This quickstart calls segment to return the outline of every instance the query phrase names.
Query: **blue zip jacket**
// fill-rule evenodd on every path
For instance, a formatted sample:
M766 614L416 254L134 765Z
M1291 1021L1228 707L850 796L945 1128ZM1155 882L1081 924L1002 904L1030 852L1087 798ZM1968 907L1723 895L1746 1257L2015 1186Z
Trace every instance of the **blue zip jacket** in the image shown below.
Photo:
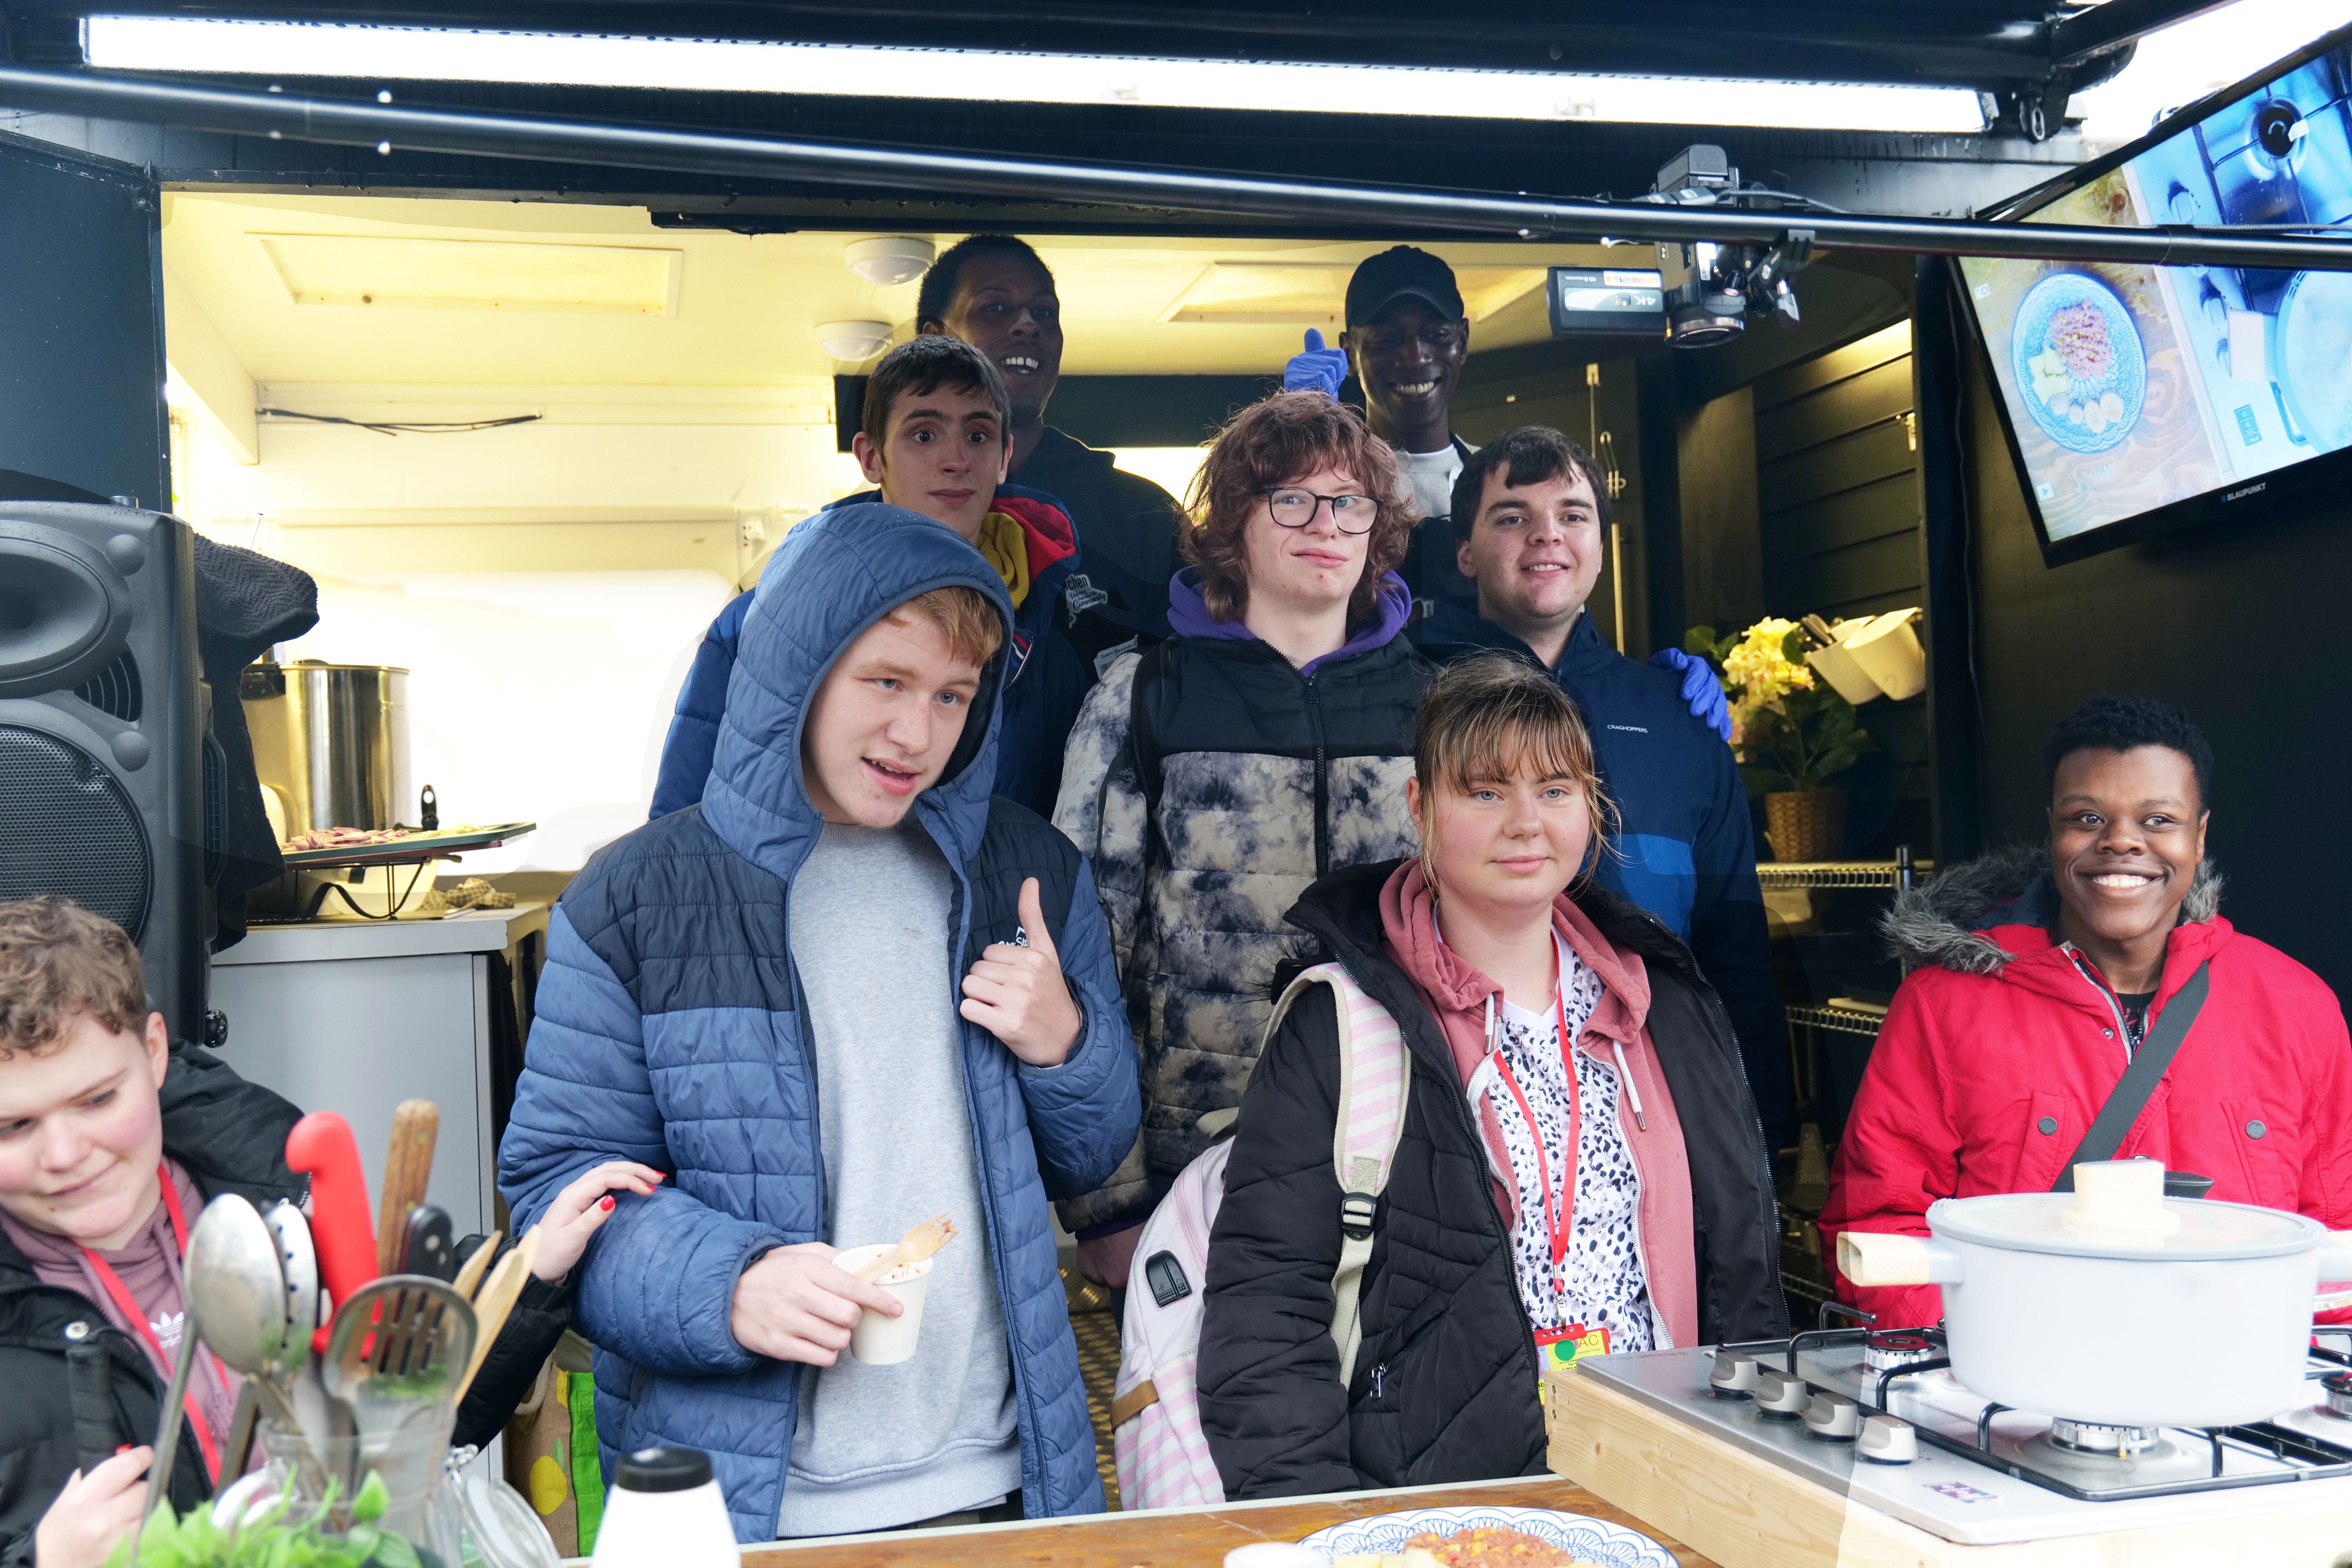
M741 1270L775 1246L829 1239L813 1056L802 1032L806 1011L787 937L786 899L822 826L801 783L801 723L812 695L839 651L890 608L920 592L957 583L981 589L1011 619L1003 584L980 554L950 531L911 512L877 504L840 508L796 527L763 574L740 632L707 799L624 836L571 882L553 914L526 1062L499 1153L499 1181L520 1233L584 1169L609 1159L636 1160L674 1174L648 1198L624 1194L576 1270L578 1326L593 1343L597 1427L607 1477L622 1452L661 1442L708 1450L740 1541L774 1537L804 1368L749 1352L730 1331L731 1298ZM1136 1060L1108 932L1084 858L1067 840L1017 805L989 799L1004 656L999 655L956 756L911 808L956 874L957 977L984 940L1011 941L1021 879L1040 878L1049 922L1064 910L1055 945L1086 1022L1073 1054L1055 1069L1027 1068L978 1025L962 1026L963 1060L985 1210L983 1223L1011 1349L1026 1513L1042 1517L1101 1510L1105 1501L1047 1205L1098 1186L1132 1145L1140 1115Z
M1794 1095L1785 1019L1777 993L1758 875L1750 809L1731 748L1689 711L1676 675L1620 655L1602 641L1590 615L1580 615L1553 674L1586 718L1604 784L1622 818L1616 855L1602 856L1596 879L1656 915L1685 942L1729 1012L1770 1149L1793 1135ZM1442 664L1481 650L1503 649L1534 659L1525 644L1496 624L1442 603L1410 634L1432 659Z
M1084 541L1076 539L1077 549L1033 577L1031 588L1013 616L1018 647L1014 677L1007 691L993 790L1045 816L1053 812L1070 728L1095 677L1053 614L1081 559ZM662 752L649 816L656 819L703 799L743 621L753 596L749 590L728 604L708 630L688 670ZM1006 483L996 488L999 497L1039 501L1069 516L1062 501L1045 492ZM868 491L832 502L825 510L879 503L878 492Z

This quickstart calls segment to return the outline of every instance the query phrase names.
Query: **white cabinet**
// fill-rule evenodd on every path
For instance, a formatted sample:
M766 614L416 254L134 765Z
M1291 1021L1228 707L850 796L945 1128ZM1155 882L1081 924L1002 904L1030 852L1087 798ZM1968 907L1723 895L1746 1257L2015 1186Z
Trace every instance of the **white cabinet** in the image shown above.
M525 902L511 910L465 913L439 920L383 922L334 921L253 929L240 943L212 958L211 996L229 1022L220 1056L242 1075L274 1089L305 1110L332 1110L352 1122L373 1193L379 1194L394 1108L405 1098L429 1099L439 1109L439 1133L429 1186L430 1200L448 1212L457 1235L488 1231L495 1222L492 1101L492 1007L510 1005L493 989L491 955L505 952L512 963L526 936L545 931L547 905Z

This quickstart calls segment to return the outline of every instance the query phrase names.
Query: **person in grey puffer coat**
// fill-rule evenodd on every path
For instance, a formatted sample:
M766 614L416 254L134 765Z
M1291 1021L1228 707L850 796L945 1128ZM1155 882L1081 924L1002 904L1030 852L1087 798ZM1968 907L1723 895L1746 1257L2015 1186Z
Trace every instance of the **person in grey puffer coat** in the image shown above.
M1417 520L1390 452L1354 410L1309 392L1278 395L1241 413L1217 438L1195 490L1197 521L1182 536L1189 565L1171 582L1171 640L1112 661L1073 728L1054 821L1091 859L1142 1058L1145 1107L1141 1140L1108 1184L1060 1206L1089 1279L1122 1286L1138 1228L1185 1164L1211 1142L1202 1118L1237 1108L1270 1013L1274 971L1301 940L1284 914L1309 885L1333 871L1410 854L1416 846L1403 788L1412 771L1414 713L1433 671L1400 634L1411 614L1411 595L1395 574Z

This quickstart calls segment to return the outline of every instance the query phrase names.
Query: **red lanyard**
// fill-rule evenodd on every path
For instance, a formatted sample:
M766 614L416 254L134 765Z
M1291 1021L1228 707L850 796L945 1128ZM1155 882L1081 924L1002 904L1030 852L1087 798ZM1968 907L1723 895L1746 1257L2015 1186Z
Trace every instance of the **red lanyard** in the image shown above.
M94 1250L84 1247L85 1256L112 1300L169 1372L172 1363L146 1316L115 1270ZM219 1458L215 1436L202 1413L193 1386L185 1394L185 1412L195 1434L209 1479L218 1477ZM183 1260L187 1252L189 1235L182 1205L168 1167L159 1164L158 1171L163 1199ZM196 1354L195 1324L183 1289L183 1353Z
M1565 1291L1565 1281L1560 1271L1569 1249L1572 1234L1574 1182L1577 1147L1580 1126L1580 1090L1564 1010L1564 965L1555 985L1555 1005L1560 1050L1570 1094L1570 1121L1566 1137L1566 1171L1556 1203L1542 1134L1528 1099L1499 1047L1493 1058L1498 1073L1519 1107L1536 1154L1549 1233L1555 1291Z

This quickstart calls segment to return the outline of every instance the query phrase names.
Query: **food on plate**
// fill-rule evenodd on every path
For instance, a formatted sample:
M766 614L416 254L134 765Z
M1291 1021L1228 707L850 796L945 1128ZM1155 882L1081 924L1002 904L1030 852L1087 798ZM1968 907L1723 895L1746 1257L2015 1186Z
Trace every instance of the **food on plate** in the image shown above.
M364 830L341 826L308 831L288 839L280 847L285 850L297 851L377 845L395 842L410 836L414 829L396 827L376 830Z
M2044 405L2063 414L2071 397L2074 383L2062 357L2053 349L2046 350L2026 362L2033 374L2032 393Z
M1480 1526L1444 1535L1431 1532L1411 1538L1405 1544L1408 1553L1417 1548L1427 1551L1441 1568L1597 1568L1538 1536L1511 1528Z
M2095 303L2086 300L2062 307L2052 315L2045 335L2045 352L2055 352L2073 379L2096 382L2107 376L2114 363L2114 349L2105 315Z
M1334 1559L1333 1568L1599 1568L1594 1564L1530 1533L1507 1527L1477 1526L1444 1535L1432 1531L1410 1538L1399 1552L1339 1555Z

